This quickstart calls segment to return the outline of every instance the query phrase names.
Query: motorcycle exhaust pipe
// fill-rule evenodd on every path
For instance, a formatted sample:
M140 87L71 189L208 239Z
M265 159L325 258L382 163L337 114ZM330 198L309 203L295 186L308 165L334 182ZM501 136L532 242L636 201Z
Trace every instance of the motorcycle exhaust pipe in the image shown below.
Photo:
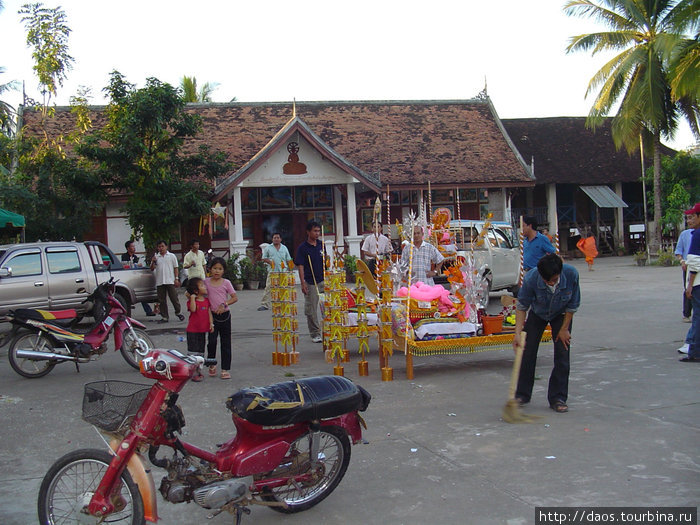
M22 349L16 351L16 357L23 359L41 360L62 361L70 361L75 360L73 356L59 354L47 352L43 352L30 350L20 350Z

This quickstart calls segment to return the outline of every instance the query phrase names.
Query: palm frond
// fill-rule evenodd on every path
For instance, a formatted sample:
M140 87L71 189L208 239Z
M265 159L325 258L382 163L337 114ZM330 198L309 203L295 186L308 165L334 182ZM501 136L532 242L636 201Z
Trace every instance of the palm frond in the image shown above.
M563 8L567 16L586 17L602 23L614 29L621 30L628 30L636 28L628 18L617 12L621 4L627 3L614 0L601 0L600 5L588 0L569 0Z

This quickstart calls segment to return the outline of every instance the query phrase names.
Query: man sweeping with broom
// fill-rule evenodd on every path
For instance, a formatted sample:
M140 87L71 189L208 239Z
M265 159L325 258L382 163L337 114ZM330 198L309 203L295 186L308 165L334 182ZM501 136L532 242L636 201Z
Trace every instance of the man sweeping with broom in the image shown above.
M547 254L538 261L537 266L526 274L519 292L516 307L516 323L514 339L514 350L523 351L521 367L514 400L520 405L530 402L534 382L536 361L541 338L546 326L550 324L554 341L554 367L550 376L547 395L550 407L557 413L567 412L568 385L570 361L571 324L573 316L580 304L579 274L575 268L562 262L561 258L555 254ZM522 331L527 332L524 350L518 348Z

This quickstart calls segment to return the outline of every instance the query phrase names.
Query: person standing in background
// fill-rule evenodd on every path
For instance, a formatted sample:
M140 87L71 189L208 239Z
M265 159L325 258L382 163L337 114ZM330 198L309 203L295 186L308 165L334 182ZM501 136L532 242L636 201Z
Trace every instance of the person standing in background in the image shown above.
M190 243L190 250L185 255L183 259L183 269L187 270L187 275L188 279L197 277L203 280L206 278L205 264L206 264L204 252L199 249L200 243L198 239L192 239Z
M380 231L380 226L377 224L374 225L374 233L370 234L365 238L361 247L361 253L369 269L374 276L376 276L376 267L377 257L384 255L391 254L393 250L393 247L389 238Z
M139 264L139 257L135 253L135 244L133 240L130 240L125 242L126 253L122 254L121 259L122 263L127 263L133 267L143 266ZM156 315L152 310L151 305L147 302L140 302L147 316L151 317Z
M321 326L319 320L319 294L324 292L323 244L319 239L321 231L320 224L313 220L308 223L306 228L307 238L297 249L295 260L301 282L301 289L305 299L304 310L311 339L314 343L322 343Z
M531 216L525 216L522 218L523 224L523 234L524 238L523 247L523 265L524 273L536 267L539 260L545 255L549 253L556 253L556 249L547 237L537 231L537 220Z
M679 261L682 269L683 286L682 309L682 322L690 323L690 319L692 311L692 303L685 293L686 282L687 278L687 266L686 261L688 254L692 233L694 229L694 215L686 215L686 224L687 228L680 233L674 253ZM686 350L687 352L687 343Z
M163 240L157 241L157 251L152 258L150 267L152 271L155 271L156 282L156 286L161 316L159 323L167 323L169 319L167 300L169 298L174 308L176 316L180 321L184 321L184 315L181 314L181 307L176 289L180 286L179 275L179 267L177 259L175 255L168 251L168 244Z
M693 229L690 244L686 261L687 270L686 295L692 302L692 311L691 326L686 337L688 343L687 356L680 359L681 362L700 362L700 279L697 275L700 270L700 201L694 207L684 212L688 216L689 224Z
M271 307L271 272L274 268L275 272L287 268L287 261L291 261L291 256L286 246L281 243L281 234L276 232L272 236L272 244L264 247L261 261L268 265L267 280L266 278L265 292L262 298L261 303L257 310L260 311L269 310Z

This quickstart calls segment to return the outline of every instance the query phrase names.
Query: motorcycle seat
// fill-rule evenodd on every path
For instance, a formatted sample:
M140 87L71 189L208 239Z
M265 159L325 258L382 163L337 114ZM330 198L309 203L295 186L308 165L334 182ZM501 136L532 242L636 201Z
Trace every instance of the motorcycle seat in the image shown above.
M61 310L49 310L26 308L21 308L12 311L12 314L17 318L21 318L47 322L62 327L68 327L77 317L77 313L75 309Z
M319 376L284 382L267 386L242 389L228 398L226 405L233 413L254 424L269 426L283 425L335 417L357 410L362 411L366 410L371 398L368 392L345 377L339 376Z

